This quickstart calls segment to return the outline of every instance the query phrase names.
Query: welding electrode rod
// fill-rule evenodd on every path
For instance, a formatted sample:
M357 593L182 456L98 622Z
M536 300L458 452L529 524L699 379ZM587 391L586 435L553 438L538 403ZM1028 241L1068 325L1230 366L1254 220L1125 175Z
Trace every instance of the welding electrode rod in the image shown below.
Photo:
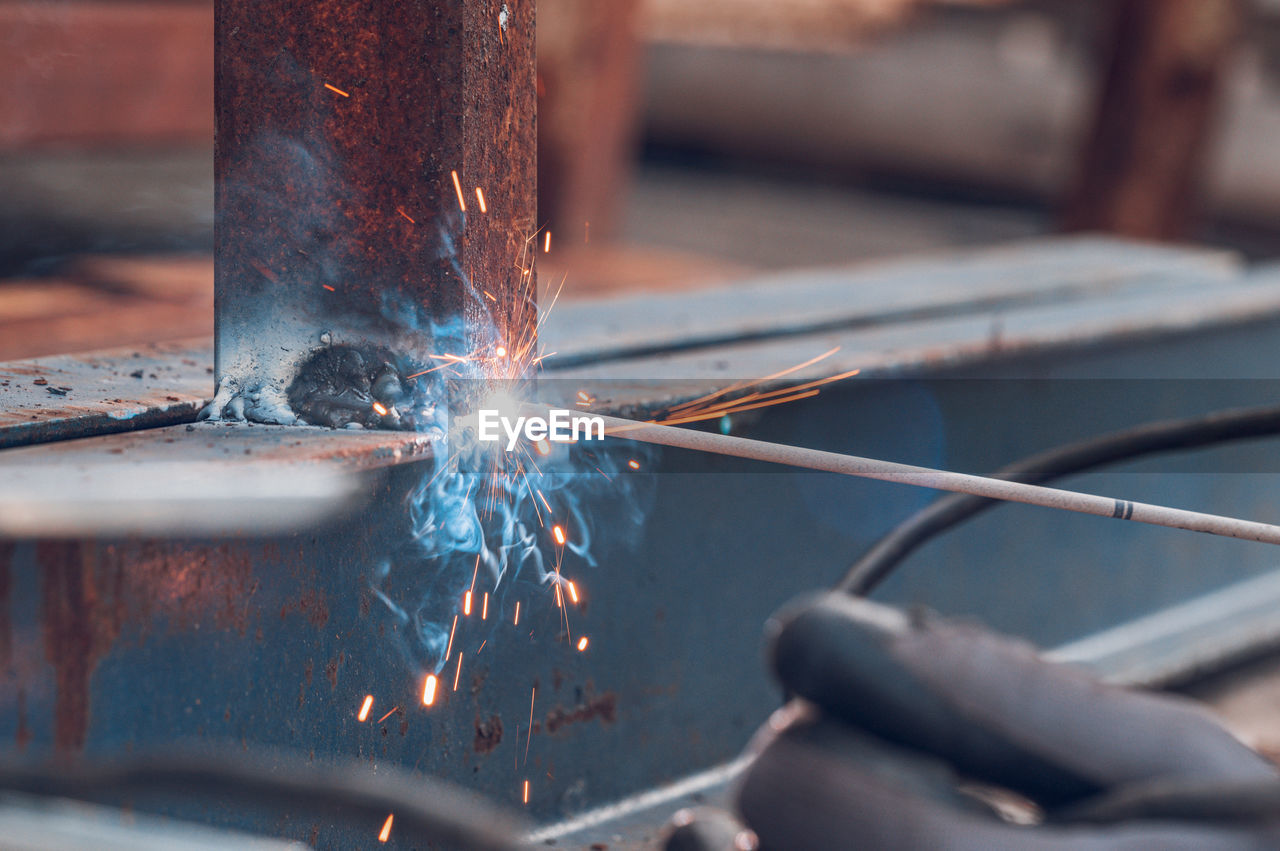
M968 474L958 473L663 425L604 416L607 435L644 442L763 461L797 467L918 486L1149 524L1280 545L1280 526Z

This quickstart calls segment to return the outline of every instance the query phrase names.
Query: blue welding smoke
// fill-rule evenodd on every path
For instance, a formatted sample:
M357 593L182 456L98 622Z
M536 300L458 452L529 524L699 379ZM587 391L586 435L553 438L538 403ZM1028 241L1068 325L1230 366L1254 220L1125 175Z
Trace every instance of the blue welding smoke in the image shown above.
M650 476L633 471L628 462L637 461L647 470L654 450L624 441L545 443L507 453L504 443L481 443L462 423L490 394L501 393L532 401L539 387L557 384L532 374L511 376L494 369L491 359L477 357L448 364L416 379L414 428L431 439L434 456L421 480L406 498L411 542L378 566L372 579L372 592L386 607L407 662L417 671L438 673L447 661L451 628L467 591L489 594L493 625L508 619L515 599L527 606L555 605L555 587L565 576L599 569L597 537L607 532L609 550L625 546L638 531L651 497ZM486 308L478 317L426 318L415 305L387 304L387 316L418 332L427 349L423 359L426 370L441 364L430 355L494 350L504 342ZM561 547L551 532L557 524L566 534ZM458 276L474 290L460 267Z

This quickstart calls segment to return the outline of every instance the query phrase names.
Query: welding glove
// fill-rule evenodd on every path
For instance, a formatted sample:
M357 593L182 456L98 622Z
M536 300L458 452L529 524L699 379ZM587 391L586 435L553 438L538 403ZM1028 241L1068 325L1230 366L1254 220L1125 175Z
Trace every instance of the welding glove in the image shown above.
M739 813L766 851L831 851L835 849L1074 850L1078 849L1280 849L1280 770L1226 732L1207 712L1189 700L1106 685L1075 668L1046 661L1031 646L972 625L950 622L929 614L913 615L843 594L830 594L786 609L770 622L770 653L773 670L794 699L771 719L750 747L755 757L736 794ZM1004 799L1034 806L992 806ZM1010 820L1009 813L1021 813L1024 824Z

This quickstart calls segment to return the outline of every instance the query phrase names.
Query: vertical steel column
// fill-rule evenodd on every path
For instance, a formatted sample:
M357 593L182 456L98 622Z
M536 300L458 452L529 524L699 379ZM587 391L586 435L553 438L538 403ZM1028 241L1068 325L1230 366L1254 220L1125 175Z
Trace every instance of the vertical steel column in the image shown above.
M1177 240L1189 238L1196 224L1214 127L1232 59L1235 55L1246 7L1242 0L1122 0L1108 7L1115 19L1108 67L1099 82L1092 125L1084 141L1076 176L1068 191L1062 222L1067 230L1105 232L1144 239Z
M535 0L219 0L216 6L216 327L218 394L207 415L286 423L295 421L284 392L306 356L329 344L371 345L398 352L428 347L432 323L458 317L476 334L490 319L503 336L527 327L535 313L532 253L524 250L536 227Z

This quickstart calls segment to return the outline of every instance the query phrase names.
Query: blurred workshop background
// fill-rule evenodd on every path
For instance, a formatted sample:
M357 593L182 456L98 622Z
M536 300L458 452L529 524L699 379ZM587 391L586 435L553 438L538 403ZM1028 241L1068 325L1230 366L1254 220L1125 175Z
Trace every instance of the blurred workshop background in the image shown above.
M538 0L540 223L552 228L555 249L540 262L544 281L568 276L566 297L586 297L622 289L678 289L748 279L753 271L843 264L1078 229L1227 246L1259 259L1280 253L1280 0ZM0 360L212 334L213 130L213 32L211 0L0 0Z

